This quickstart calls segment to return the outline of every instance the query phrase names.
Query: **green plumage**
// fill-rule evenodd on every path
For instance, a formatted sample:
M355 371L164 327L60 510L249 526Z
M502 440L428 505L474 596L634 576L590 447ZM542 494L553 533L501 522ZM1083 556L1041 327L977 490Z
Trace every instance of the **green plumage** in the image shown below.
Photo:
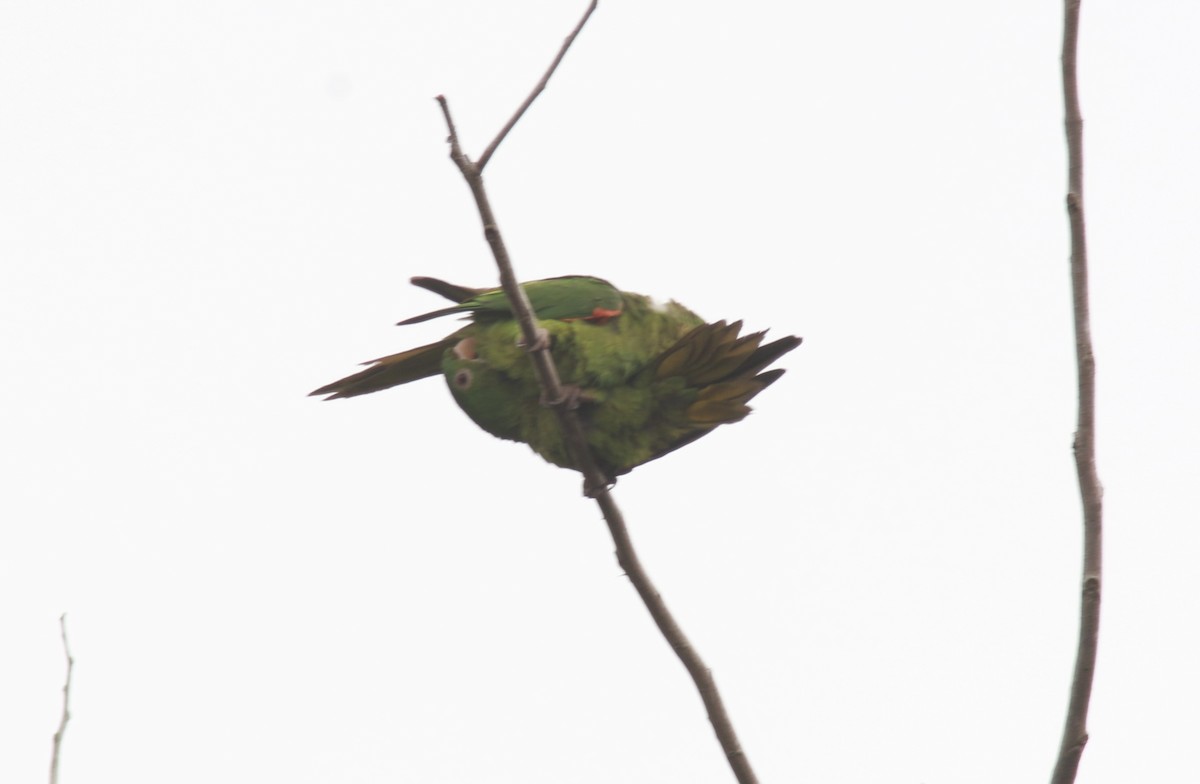
M763 332L739 336L741 322L708 324L677 302L659 304L642 295L621 291L597 277L569 276L530 282L522 286L550 340L551 352L561 379L577 397L590 448L600 467L612 478L697 439L719 425L739 421L749 413L748 401L785 371L764 369L801 342L790 336L763 345ZM409 324L451 314L467 314L472 322L438 342L372 361L365 370L313 391L330 399L360 395L442 373L459 406L483 429L500 438L525 442L552 464L573 468L554 411L542 404L539 384L506 296L501 289L472 289L429 278L413 278L413 283L455 301L456 305L399 322Z

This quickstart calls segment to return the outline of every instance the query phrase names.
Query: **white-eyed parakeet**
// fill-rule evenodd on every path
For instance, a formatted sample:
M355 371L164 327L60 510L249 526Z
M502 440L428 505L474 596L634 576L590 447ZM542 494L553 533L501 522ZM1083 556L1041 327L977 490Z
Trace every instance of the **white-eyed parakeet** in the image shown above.
M764 331L740 336L741 321L708 323L675 301L662 304L640 294L620 291L604 280L586 276L564 276L522 284L541 326L546 330L560 378L575 396L593 456L610 479L698 439L718 426L743 419L750 411L747 402L784 373L782 369L764 370L802 341L790 336L763 345ZM573 469L556 414L542 402L539 384L506 296L501 289L477 289L453 285L434 278L415 277L411 283L455 301L455 305L399 322L407 325L450 314L465 314L471 322L438 342L370 361L367 369L309 393L343 399L442 374L459 406L483 429L500 438L524 442L549 462Z

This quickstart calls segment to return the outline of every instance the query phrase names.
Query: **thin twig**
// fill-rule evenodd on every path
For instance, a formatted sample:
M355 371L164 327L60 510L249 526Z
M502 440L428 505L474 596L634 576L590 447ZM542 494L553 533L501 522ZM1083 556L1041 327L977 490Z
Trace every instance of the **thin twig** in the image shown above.
M69 705L69 698L72 674L74 661L69 648L67 637L64 612L60 617L60 626L62 642L67 664L66 676L63 688L63 696L62 709L59 726L53 736L52 755L49 780L51 784L57 784L61 746L66 727L70 718Z
M1101 590L1102 534L1102 491L1096 467L1095 448L1095 365L1090 327L1086 237L1084 220L1082 119L1079 102L1076 62L1080 0L1065 0L1062 70L1069 169L1067 207L1071 238L1071 270L1078 384L1078 417L1074 443L1074 453L1084 517L1084 548L1079 637L1067 714L1058 757L1051 780L1052 784L1071 784L1075 780L1081 756L1088 739L1086 723L1097 656Z
M734 775L740 784L752 784L758 781L747 756L742 748L711 672L679 626L639 561L621 514L609 492L605 491L596 497L614 541L618 561L639 594L660 631L688 671L703 701L711 724Z
M481 173L498 147L526 111L545 88L568 50L596 8L599 0L593 0L574 29L564 41L556 56L538 83L518 109L483 152L476 163L478 169Z
M756 784L757 779L741 746L710 671L683 632L640 563L621 514L608 488L609 479L597 466L591 454L579 417L567 402L544 332L539 327L527 297L518 282L484 188L482 169L501 142L544 88L568 49L596 7L596 0L592 0L581 20L562 46L550 67L518 110L488 147L476 164L463 153L445 96L436 97L447 124L452 159L466 180L474 198L483 224L485 237L492 251L499 269L502 286L512 305L546 400L552 401L563 429L565 442L574 462L584 476L585 493L597 500L614 541L618 562L628 576L661 632L690 674L705 705L712 726L739 784Z

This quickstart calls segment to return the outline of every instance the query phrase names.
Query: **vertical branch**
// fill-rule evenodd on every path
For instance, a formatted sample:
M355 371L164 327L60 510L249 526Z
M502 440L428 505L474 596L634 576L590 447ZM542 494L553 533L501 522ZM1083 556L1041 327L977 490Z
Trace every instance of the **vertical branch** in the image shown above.
M53 736L52 755L49 780L51 784L57 784L61 745L67 724L70 718L69 707L69 695L74 661L69 648L67 637L64 612L60 617L60 626L62 643L67 664L66 676L63 688L63 695L62 710L59 725Z
M585 493L597 501L613 538L618 562L639 594L663 636L689 672L707 710L710 722L739 784L757 784L757 779L741 746L710 671L675 620L639 560L620 511L609 491L610 479L597 466L591 454L583 427L562 386L544 330L538 327L535 314L513 270L510 258L497 224L483 183L482 172L493 153L545 87L572 43L596 7L598 0L592 0L582 18L562 45L550 66L534 89L485 150L477 162L471 161L461 148L457 132L445 96L436 97L448 127L450 156L469 186L482 222L485 236L497 264L503 289L511 304L536 371L543 396L555 409L572 459L583 475Z
M1068 181L1067 208L1071 239L1071 271L1078 383L1078 418L1073 448L1083 509L1084 547L1079 638L1068 709L1059 753L1051 780L1052 784L1071 784L1075 779L1081 756L1088 739L1086 723L1097 655L1101 591L1102 493L1095 462L1095 364L1090 330L1085 223L1084 217L1082 120L1079 101L1076 65L1080 0L1065 0L1062 70L1065 111L1065 127L1068 150Z

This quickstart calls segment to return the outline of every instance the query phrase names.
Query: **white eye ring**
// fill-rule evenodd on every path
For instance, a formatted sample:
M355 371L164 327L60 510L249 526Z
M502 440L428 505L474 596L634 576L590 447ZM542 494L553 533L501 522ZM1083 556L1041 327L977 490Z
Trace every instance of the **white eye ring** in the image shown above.
M470 369L462 368L455 372L452 381L454 387L462 391L469 389L473 381L473 375Z

